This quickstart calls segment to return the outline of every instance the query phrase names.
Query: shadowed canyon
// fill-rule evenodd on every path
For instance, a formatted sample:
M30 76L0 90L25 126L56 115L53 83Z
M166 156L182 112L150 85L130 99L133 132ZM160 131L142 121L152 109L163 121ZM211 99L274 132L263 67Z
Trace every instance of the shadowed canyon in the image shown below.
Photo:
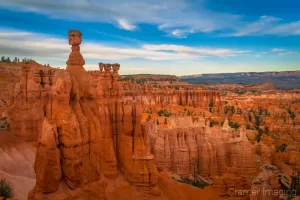
M84 57L79 50L83 34L77 30L70 30L68 35L71 52L66 63L66 69L62 69L41 65L32 60L0 63L1 76L0 129L0 177L9 181L14 189L14 200L74 200L158 199L183 200L195 199L212 200L224 199L235 200L274 200L294 198L300 193L300 89L280 90L273 83L247 84L191 84L175 76L161 75L118 75L122 68L120 64L99 63L99 70L86 71Z

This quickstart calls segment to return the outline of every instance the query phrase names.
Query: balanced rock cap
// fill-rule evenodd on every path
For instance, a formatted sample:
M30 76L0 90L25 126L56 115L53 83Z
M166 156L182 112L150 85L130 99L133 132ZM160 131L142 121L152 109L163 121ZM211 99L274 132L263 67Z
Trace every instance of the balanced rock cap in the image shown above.
M71 35L82 36L82 33L78 30L69 30L68 35L71 36Z

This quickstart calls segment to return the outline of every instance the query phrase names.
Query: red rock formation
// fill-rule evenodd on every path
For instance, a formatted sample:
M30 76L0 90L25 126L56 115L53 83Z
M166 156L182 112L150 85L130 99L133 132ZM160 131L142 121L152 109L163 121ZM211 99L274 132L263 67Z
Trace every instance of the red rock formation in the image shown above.
M179 89L172 86L157 86L145 84L141 85L118 81L120 65L99 63L99 71L87 72L83 66L85 62L80 52L81 35L80 31L69 31L69 42L72 46L66 70L36 69L29 64L24 63L21 81L14 89L8 113L12 132L26 140L38 141L35 166L36 176L36 186L29 195L29 199L58 199L79 198L103 199L108 198L119 198L123 190L130 193L126 198L140 198L136 190L142 191L143 194L159 195L161 190L164 194L160 198L166 197L174 198L170 191L175 188L185 188L175 184L161 176L157 171L171 171L183 177L188 177L200 174L211 181L220 194L224 196L229 187L249 189L250 183L257 173L257 167L263 164L273 164L288 175L291 171L291 166L295 167L299 166L298 152L300 148L297 127L300 108L295 102L289 108L285 107L288 101L297 102L297 94L262 94L262 96L243 96L236 95L221 97L219 92L202 90L188 86ZM142 112L146 110L150 111L146 115L154 118L145 123ZM287 143L288 147L285 152L277 152L282 143ZM267 126L269 132L260 136L260 142L256 142L259 131L266 130ZM231 128L233 121L243 126L239 128ZM224 107L232 109L225 114ZM163 111L165 116L159 115L157 111ZM245 130L244 125L248 125L251 130ZM247 138L251 133L252 144ZM164 189L164 183L171 184ZM186 196L179 191L178 195ZM210 122L218 122L217 126ZM283 134L286 130L290 134ZM189 199L194 197L188 194ZM185 190L192 193L190 189Z
M218 108L221 104L221 101L219 92L195 89L191 90L180 88L182 89L170 88L157 87L150 85L145 84L143 85L139 85L126 82L122 82L122 85L124 92L125 97L133 99L145 105L149 108L154 107L165 107L170 104L176 104L185 106L186 105L196 107L209 108L209 106Z
M275 166L269 165L265 165L261 166L260 171L260 172L257 177L253 180L252 184L251 193L251 200L276 200L280 199L279 197L281 186L279 180L279 176L280 172Z
M171 171L181 176L186 177L194 174L194 169L198 173L205 177L213 179L227 172L228 167L235 167L241 176L245 176L249 184L256 174L257 170L256 164L254 158L254 147L246 137L244 128L240 130L240 133L236 133L239 137L228 137L223 135L233 135L228 131L232 131L231 128L226 130L226 124L225 122L222 131L217 127L211 128L208 121L206 126L203 118L198 121L192 120L192 117L170 117L167 124L168 128L157 128L155 123L146 123L144 127L150 137L152 148L152 152L154 153L157 163L158 169Z
M33 71L28 63L23 63L22 68L22 73L21 82L16 84L12 92L11 99L8 109L8 113L9 119L11 125L10 128L12 132L21 137L25 140L30 141L36 141L41 130L41 126L43 121L45 101L47 97L47 93L45 88L42 88L42 86L34 81L33 76Z
M200 198L202 199L209 200L217 200L222 199L217 194L215 190L211 187L207 187L203 189L198 189L194 187L191 187L187 184L185 184L179 183L169 177L166 173L163 172L159 174L158 183L158 187L161 189L168 200L175 200L179 199L186 200L196 200Z
M214 188L219 192L220 196L225 198L228 199L246 199L250 198L248 193L240 192L238 191L243 191L250 190L250 186L247 182L246 178L240 175L237 168L235 167L232 167L228 168L227 172L220 177L219 177L214 181L213 188Z
M63 179L69 188L75 191L79 188L85 188L89 185L97 182L104 187L101 174L108 178L116 179L118 175L118 168L128 182L151 194L160 194L154 187L157 181L157 170L153 156L150 151L147 134L143 131L140 123L142 110L141 105L132 101L123 101L117 79L118 79L119 64L113 64L113 73L111 73L111 64L104 64L105 73L101 72L103 64L100 64L100 72L94 73L87 73L83 67L84 61L78 47L81 42L81 33L77 31L69 31L69 42L72 46L72 51L67 62L67 71L56 71L49 93L47 105L43 117L42 131L38 140L39 144L36 157L35 168L37 176L37 182L35 188L29 195L29 199L54 198L53 194L64 195L59 188L64 186ZM105 195L105 191L97 196ZM53 193L48 195L45 193Z

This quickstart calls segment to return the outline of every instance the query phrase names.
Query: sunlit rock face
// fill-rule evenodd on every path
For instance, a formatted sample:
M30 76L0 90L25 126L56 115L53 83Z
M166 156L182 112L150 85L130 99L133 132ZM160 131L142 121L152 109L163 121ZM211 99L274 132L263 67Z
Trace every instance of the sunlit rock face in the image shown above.
M69 31L69 41L72 46L72 51L67 62L67 69L56 71L51 86L47 88L46 100L42 107L35 106L40 113L40 124L35 124L38 129L36 138L38 142L35 165L36 177L37 181L35 187L29 194L29 199L44 199L59 198L64 199L69 190L73 192L76 197L80 198L82 194L73 191L84 191L89 187L88 195L99 189L97 196L100 200L106 196L106 186L105 179L117 180L121 175L131 184L139 188L147 194L160 194L155 187L157 180L157 169L153 154L151 154L148 136L143 130L141 124L141 118L142 108L140 104L131 100L124 100L122 96L122 90L118 83L118 76L119 64L99 64L100 71L92 72L86 72L83 67L84 61L80 53L81 33L77 31ZM41 89L33 83L30 88ZM27 96L30 101L34 96ZM94 184L98 184L98 189Z
M208 107L211 103L215 107L219 107L221 104L221 100L219 92L215 91L210 91L198 89L197 88L193 89L188 89L180 88L179 90L175 88L171 88L160 86L155 86L147 84L142 85L131 83L126 82L122 82L122 86L125 97L130 98L142 103L144 107L151 108L163 108L170 104L175 104L184 106L203 107Z
M153 153L154 153L156 159L158 170L169 170L181 176L186 177L194 174L194 172L208 178L214 179L226 173L229 167L235 167L237 172L242 176L244 176L250 183L257 171L257 167L254 158L254 145L250 143L246 137L244 130L242 129L238 133L239 137L221 137L224 135L232 135L232 128L228 128L226 122L222 129L219 127L209 127L209 122L205 123L205 119L203 118L193 121L192 117L188 116L184 117L170 117L168 120L168 124L167 128L159 129L155 123L147 123L143 126L150 137Z
M10 129L15 135L20 136L23 140L30 141L36 141L41 131L44 115L44 108L46 104L48 99L48 95L52 77L53 70L47 70L45 71L51 75L43 77L43 84L41 84L42 75L34 73L34 69L31 63L24 62L21 65L22 72L20 81L11 89L11 95L10 101L8 107L8 113L10 124Z

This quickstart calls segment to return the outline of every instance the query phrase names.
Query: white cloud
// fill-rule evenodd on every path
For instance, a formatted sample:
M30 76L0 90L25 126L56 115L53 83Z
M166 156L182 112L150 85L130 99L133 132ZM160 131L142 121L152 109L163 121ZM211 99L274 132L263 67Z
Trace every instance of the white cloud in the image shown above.
M292 22L287 22L279 18L278 18L271 16L261 16L259 19L253 22L243 22L239 29L238 27L235 32L230 35L235 36L241 36L258 35L256 36L263 35L279 35L283 36L292 35L300 35L300 21Z
M274 48L270 51L275 52L281 52L286 51L286 49L278 48Z
M266 31L266 34L275 35L280 35L284 36L291 35L300 35L300 21L295 21L297 22L293 22L277 24L269 30Z
M129 23L127 20L123 19L119 19L118 22L121 28L127 30L131 30L129 31L134 30L136 29L136 26Z
M300 54L298 52L292 51L282 51L284 52L279 52L279 54L277 55L282 56L297 56Z
M122 0L101 0L101 2L97 0L67 0L63 1L59 0L46 1L34 0L27 0L25 4L22 0L12 0L8 1L4 0L0 0L0 7L31 12L35 12L40 14L44 14L53 18L61 18L76 21L95 21L106 22L116 24L121 28L127 30L134 30L138 28L138 25L144 23L158 26L159 29L174 37L186 37L188 34L200 32L209 32L235 26L236 22L241 16L215 12L201 7L195 8L192 3L185 0L134 0L125 2Z
M179 38L181 37L184 38L187 36L185 34L186 32L187 31L176 29L172 31L171 34L172 35L176 37L180 37Z
M217 49L198 47L191 47L179 45L168 45L164 44L160 45L151 45L147 44L143 46L144 49L152 51L171 51L178 52L182 54L188 54L208 56L218 56L222 57L231 56L236 56L236 54L240 54L252 52L250 51L243 51L231 49L227 49L217 48Z
M233 36L243 36L257 34L264 32L267 30L272 28L276 22L280 21L280 19L270 16L261 16L257 21L251 22L244 25L237 29Z
M208 33L216 31L222 32L222 35L228 36L269 35L300 35L300 21L288 21L272 16L262 16L255 20L248 20L247 16L218 12L205 8L204 4L194 5L192 1L184 0L133 0L124 2L124 0L63 0L65 1L57 0L46 1L36 0L26 0L25 4L23 0L0 0L0 7L16 10L20 10L30 12L34 12L46 15L52 18L61 18L76 21L82 21L105 22L114 24L123 29L131 31L137 30L140 24L147 24L156 25L159 30L166 32L169 36L181 38L186 38L188 35L201 32Z
M187 38L187 36L193 33L194 33L196 32L192 29L188 30L190 29L176 29L171 31L170 29L170 33L167 35L169 36L177 38ZM158 29L163 30L161 27Z
M193 47L167 44L163 45L159 45L145 44L137 47L123 48L106 44L91 42L83 39L83 42L81 46L81 51L85 59L95 60L95 62L102 60L116 60L138 58L152 60L196 60L205 56L219 56L223 57L230 56L234 54L242 54L250 51L244 51L220 48L218 49L214 49L202 47ZM42 34L18 31L6 30L0 30L0 55L24 57L32 57L49 60L50 59L63 61L67 60L71 48L68 44L67 35L64 39Z
M254 63L253 60L261 60L247 57L249 51L221 48L196 47L179 45L166 44L162 45L144 44L136 47L124 48L107 44L88 42L83 36L83 42L81 46L81 51L86 63L85 68L89 70L94 70L98 68L98 62L119 62L121 65L121 74L143 73L149 73L180 74L218 72L228 72L261 70L282 69L282 63L269 63L267 67L262 66L258 63ZM49 64L54 67L65 68L65 63L68 58L71 48L68 44L67 36L64 38L59 38L49 35L13 30L6 30L0 29L0 55L23 58L24 57L31 58L42 64ZM243 62L238 62L234 59L229 59L225 62L221 62L215 57L226 57L235 56L243 56ZM297 69L300 67L295 64L291 69ZM277 56L278 53L285 53L283 52L272 53ZM257 52L251 52L253 57ZM205 57L205 59L200 58Z
M289 49L279 48L273 48L269 51L261 52L258 53L256 57L261 57L261 55L270 56L288 56L299 55L299 52L290 50Z

